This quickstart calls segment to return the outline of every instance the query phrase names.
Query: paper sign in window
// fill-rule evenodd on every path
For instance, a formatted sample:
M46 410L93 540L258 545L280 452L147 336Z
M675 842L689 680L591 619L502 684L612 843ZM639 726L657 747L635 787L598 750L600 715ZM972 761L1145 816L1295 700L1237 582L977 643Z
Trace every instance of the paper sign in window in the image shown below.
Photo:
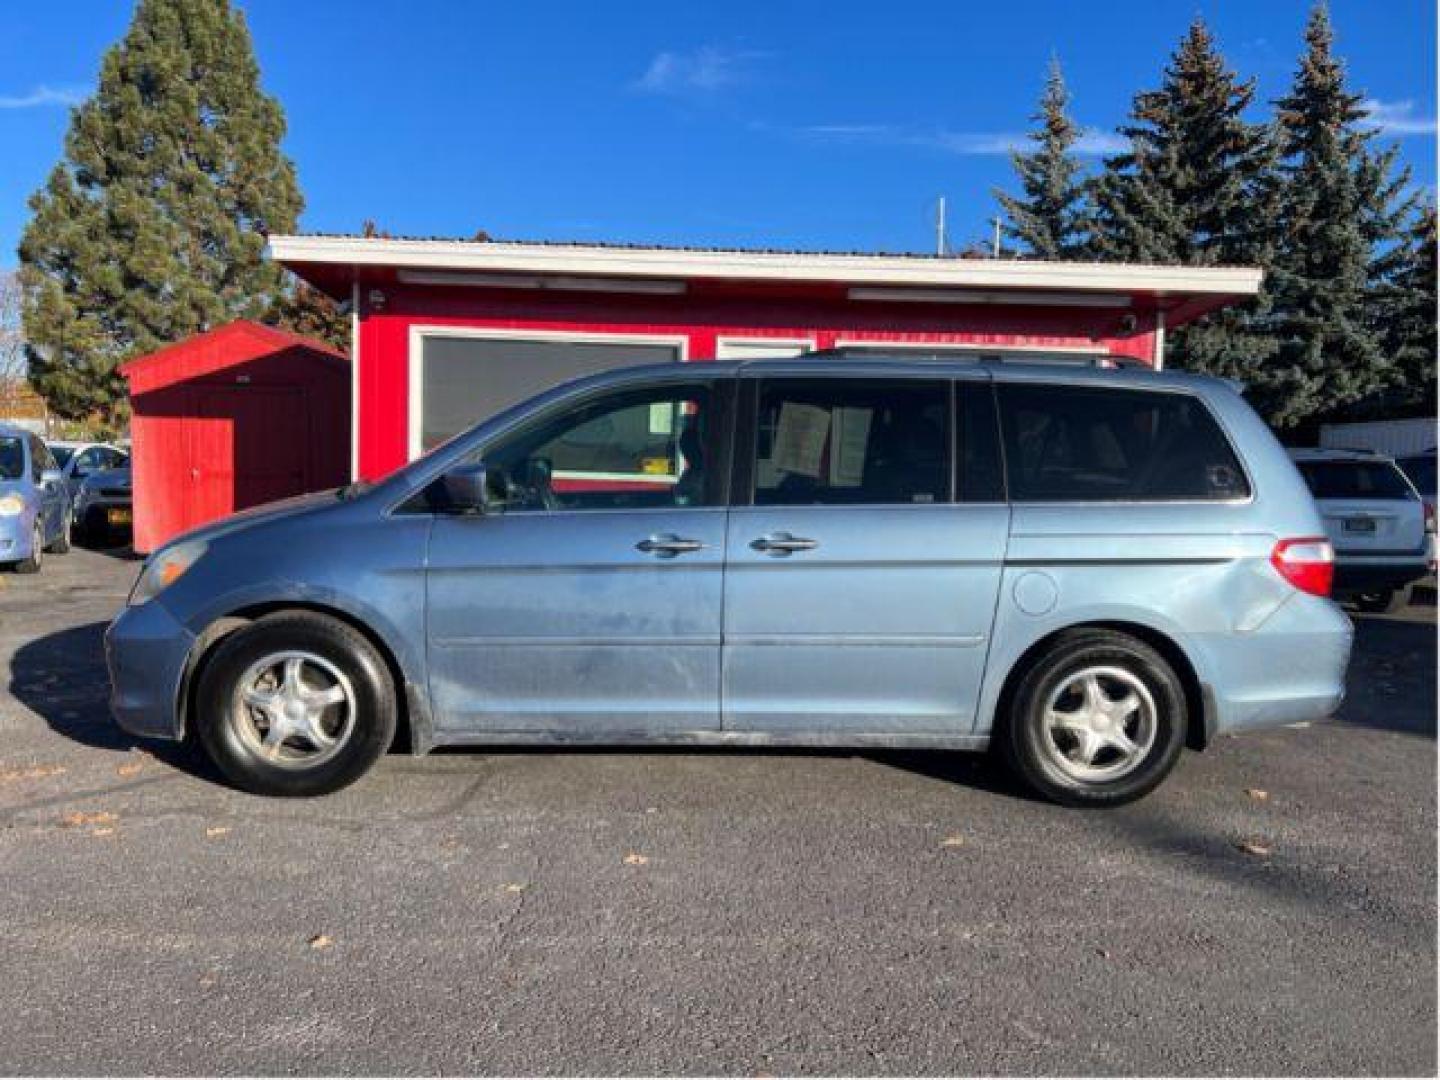
M818 479L831 422L830 410L802 403L784 402L781 407L774 438L771 464L778 471Z
M651 403L649 407L649 433L653 435L668 435L673 433L676 407L675 402L665 401Z
M869 431L874 410L860 407L838 407L833 410L831 450L829 466L829 486L849 488L859 487L863 482Z

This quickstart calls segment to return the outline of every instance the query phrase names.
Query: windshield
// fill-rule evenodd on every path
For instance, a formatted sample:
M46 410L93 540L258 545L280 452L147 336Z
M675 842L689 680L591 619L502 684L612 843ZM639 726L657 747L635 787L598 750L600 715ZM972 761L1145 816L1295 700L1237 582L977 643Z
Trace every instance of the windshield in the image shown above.
M64 469L67 465L74 453L74 448L70 447L60 446L51 444L49 448L59 468Z
M24 455L21 440L14 436L0 436L0 480L16 480L22 477L24 470Z
M1303 462L1298 467L1316 499L1415 499L1414 493L1396 466L1388 462Z

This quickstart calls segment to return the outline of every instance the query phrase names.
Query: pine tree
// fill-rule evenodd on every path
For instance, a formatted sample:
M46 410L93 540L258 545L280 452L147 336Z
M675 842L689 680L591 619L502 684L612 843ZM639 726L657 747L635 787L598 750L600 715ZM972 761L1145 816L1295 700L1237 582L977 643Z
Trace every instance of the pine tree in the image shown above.
M348 314L326 294L297 279L273 300L262 321L289 330L295 333L329 343L339 349L349 351L352 326Z
M1393 267L1378 306L1378 327L1382 336L1382 346L1389 361L1390 388L1385 395L1387 410L1414 412L1434 416L1437 405L1437 306L1440 302L1437 292L1437 216L1434 204L1426 204L1413 216L1403 242L1394 248Z
M1407 175L1394 173L1395 151L1372 150L1373 132L1365 128L1361 96L1347 91L1344 66L1333 53L1333 30L1324 4L1313 8L1305 32L1306 47L1289 93L1276 102L1282 173L1280 236L1271 276L1275 307L1272 323L1280 347L1264 386L1271 420L1282 428L1336 413L1382 391L1393 379L1380 312L1394 305L1387 282L1398 268L1402 223L1410 217L1411 203L1401 195Z
M1130 144L1126 152L1109 159L1094 185L1095 212L1093 254L1100 259L1200 266L1264 264L1271 248L1275 197L1273 145L1267 127L1245 119L1255 95L1254 81L1243 81L1227 66L1204 22L1197 17L1165 68L1160 88L1136 95L1129 124L1119 129ZM1267 301L1263 298L1211 314L1167 335L1167 364L1250 381L1264 366L1275 345L1259 328Z
M1058 59L1053 57L1038 111L1032 118L1040 125L1029 137L1035 145L1034 151L1012 153L1012 160L1023 194L1015 197L997 189L996 195L1008 219L1005 226L1005 235L1021 244L1027 253L1046 259L1075 259L1085 251L1085 185L1080 164L1072 151L1080 133L1068 113L1069 96Z
M116 366L125 360L236 317L255 317L266 311L281 286L280 269L262 258L265 233L293 230L302 206L293 166L278 148L285 126L280 105L262 92L248 28L228 0L140 0L125 37L104 57L97 94L73 111L62 160L30 202L33 214L20 243L21 274L26 293L24 320L33 383L59 415L116 427L123 423L125 394Z

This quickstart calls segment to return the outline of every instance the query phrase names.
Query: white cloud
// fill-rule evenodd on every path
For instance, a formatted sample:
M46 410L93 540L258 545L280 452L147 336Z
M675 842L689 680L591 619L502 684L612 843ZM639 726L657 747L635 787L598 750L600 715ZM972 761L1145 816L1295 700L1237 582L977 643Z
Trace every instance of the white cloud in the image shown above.
M929 131L884 124L862 123L813 124L797 130L803 136L823 141L848 142L870 142L888 145L929 148L964 156L1008 155L1013 152L1031 149L1033 145L1025 132L959 132L942 129ZM1120 153L1128 147L1127 142L1119 136L1096 128L1082 128L1073 151L1082 156L1099 156Z
M34 88L26 94L8 96L0 94L0 109L16 110L52 106L72 106L80 104L86 97L85 89L75 87L53 87L41 85Z
M766 54L754 51L731 51L708 46L689 52L663 51L656 55L644 73L635 83L636 88L647 93L676 95L713 93L746 81L750 75L753 63Z
M1437 130L1437 118L1416 115L1416 103L1410 99L1388 102L1368 98L1360 106L1367 114L1367 124L1383 134L1400 136L1407 135L1434 135Z

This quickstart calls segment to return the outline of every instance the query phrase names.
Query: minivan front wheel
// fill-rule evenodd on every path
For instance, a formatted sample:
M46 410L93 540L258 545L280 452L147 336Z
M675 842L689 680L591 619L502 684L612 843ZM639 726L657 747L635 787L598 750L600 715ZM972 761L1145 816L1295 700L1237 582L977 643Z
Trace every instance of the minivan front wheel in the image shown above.
M1086 806L1118 805L1139 798L1157 786L1175 765L1185 740L1187 717L1184 689L1170 664L1154 648L1129 634L1103 629L1082 629L1064 633L1028 668L1012 700L1012 710L1001 734L1004 754L1020 777L1040 795L1065 805Z
M196 696L196 728L201 745L226 778L244 790L266 795L309 796L330 793L357 780L389 746L395 734L397 711L394 688L384 660L364 636L343 622L311 612L288 612L267 616L226 636L203 668Z

